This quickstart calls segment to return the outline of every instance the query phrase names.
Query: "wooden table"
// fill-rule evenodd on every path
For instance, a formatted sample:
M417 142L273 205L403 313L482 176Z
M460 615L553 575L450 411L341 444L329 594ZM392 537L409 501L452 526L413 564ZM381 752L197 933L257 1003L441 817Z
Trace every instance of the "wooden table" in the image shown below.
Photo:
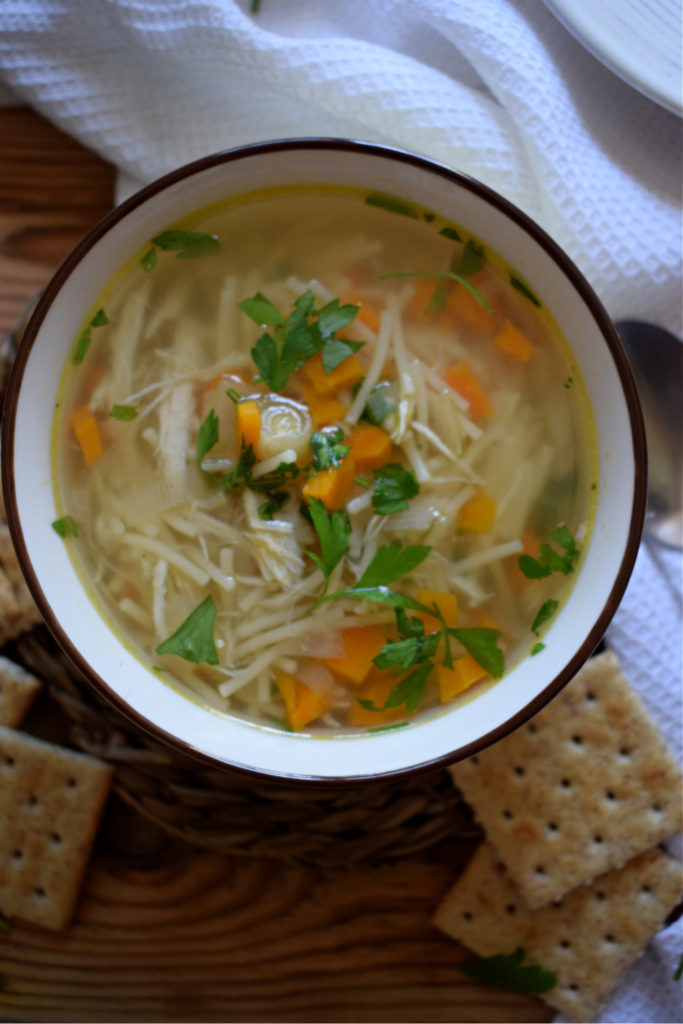
M221 856L175 842L111 798L72 925L59 935L20 925L0 934L0 1019L4 1021L348 1021L549 1021L552 1014L538 999L474 985L457 968L470 954L431 927L431 912L457 875L457 851L443 850L364 870L353 868L335 873L252 858ZM0 336L11 329L27 303L77 241L113 204L114 170L29 109L0 110Z

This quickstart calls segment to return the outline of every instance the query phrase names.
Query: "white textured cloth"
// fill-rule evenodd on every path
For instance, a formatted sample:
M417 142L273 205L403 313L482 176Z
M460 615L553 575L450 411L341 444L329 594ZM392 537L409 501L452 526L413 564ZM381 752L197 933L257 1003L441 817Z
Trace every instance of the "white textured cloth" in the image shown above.
M25 101L120 168L122 193L207 152L265 139L310 135L338 135L391 144L421 153L470 174L496 189L536 219L576 261L614 318L648 319L681 332L681 122L612 75L568 34L539 0L262 0L255 14L248 0L1 0L0 7L0 102ZM627 594L608 637L680 757L681 721L681 649L680 558L659 548L656 558L644 547ZM615 994L602 1019L628 1022L681 1020L680 987L670 981L683 941L674 927L655 940Z

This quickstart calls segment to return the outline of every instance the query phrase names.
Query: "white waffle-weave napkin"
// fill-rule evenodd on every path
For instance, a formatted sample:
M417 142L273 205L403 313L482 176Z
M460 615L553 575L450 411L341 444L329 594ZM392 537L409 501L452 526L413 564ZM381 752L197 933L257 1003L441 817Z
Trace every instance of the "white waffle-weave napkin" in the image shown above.
M25 101L120 168L121 194L189 160L239 144L286 136L339 135L382 142L423 153L484 181L525 210L549 232L579 265L613 317L649 319L681 333L681 123L615 77L573 40L539 0L264 0L251 12L251 0L2 0L0 7L0 102ZM627 594L608 637L680 757L681 687L680 559L660 549L656 560L644 547ZM604 1021L681 1021L680 988L669 982L683 942L673 928L654 942L610 1002Z

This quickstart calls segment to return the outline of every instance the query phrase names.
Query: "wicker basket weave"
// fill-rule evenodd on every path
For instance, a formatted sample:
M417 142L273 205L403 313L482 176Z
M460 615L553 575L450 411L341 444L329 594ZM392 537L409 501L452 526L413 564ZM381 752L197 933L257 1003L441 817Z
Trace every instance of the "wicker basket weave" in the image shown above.
M50 698L57 703L67 720L70 744L116 766L114 789L120 798L169 834L201 847L237 855L259 856L322 866L379 862L425 851L447 840L473 840L482 835L445 769L397 782L383 782L342 789L301 787L255 781L232 771L210 768L175 751L138 729L83 681L41 625L15 640L10 654L46 683Z

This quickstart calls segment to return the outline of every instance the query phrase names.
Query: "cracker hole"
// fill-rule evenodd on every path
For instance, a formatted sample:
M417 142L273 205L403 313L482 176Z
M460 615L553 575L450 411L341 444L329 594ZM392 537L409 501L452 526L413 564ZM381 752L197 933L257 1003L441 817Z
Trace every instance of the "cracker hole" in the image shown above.
M563 778L561 781L561 787L565 789L567 789L571 788L571 781L567 778Z
M470 759L470 763L476 766L477 765L479 764L479 758L475 755L473 755Z
M465 921L471 921L473 917L472 913L468 911L463 911L463 912L462 916Z
M577 734L572 736L571 742L576 746L580 746L583 745L583 737Z
M603 838L602 836L598 834L593 837L593 839L594 843L598 844L602 844L603 842Z
M559 941L559 945L562 949L566 950L571 948L571 943L568 939L563 939Z
M525 770L524 768L520 766L516 766L514 769L515 774L520 777L524 775L525 774Z
M506 913L510 915L514 915L515 914L517 909L515 904L508 904L505 909L506 909Z
M600 890L600 891L596 892L596 899L599 901L603 901L607 898L605 892Z
M13 850L12 857L13 861L19 861L23 859L23 850L16 848L18 849Z
M579 991L579 987L576 983L571 983L568 987L568 988L571 992L576 993Z
M15 759L14 758L10 756L6 756L4 760L5 765L9 767L14 767L15 763Z
M548 822L547 828L550 833L556 834L560 831L558 825L554 822Z
M622 747L619 751L620 756L626 758L630 757L630 753L631 753L630 749L626 748L627 747Z
M530 723L527 728L529 733L535 734L538 730L537 726L533 723Z
M38 800L35 794L30 794L26 801L26 806L30 807L34 807L38 804Z
M67 780L67 787L71 789L72 789L76 788L77 784L76 779L70 776Z
M605 795L607 800L612 802L616 801L616 797L613 791L609 790L611 791L607 791Z
M615 937L610 933L609 933L604 936L604 940L606 943L613 944L616 942Z
M51 841L53 845L57 846L61 845L62 841L62 836L57 833L52 833L50 837Z
M541 865L537 865L534 870L537 875L539 875L544 876L546 873L545 868Z
M44 899L47 895L46 891L40 886L34 889L34 895L39 899Z
M595 694L591 691L586 692L586 700L589 702L595 702L597 698L596 698Z
M650 886L646 884L641 887L641 892L647 894L651 894L652 891Z
M503 817L507 820L512 820L514 816L512 812L508 809L504 809L502 813Z
M660 804L656 803L655 803L651 806L651 810L655 813L661 813L662 808Z

